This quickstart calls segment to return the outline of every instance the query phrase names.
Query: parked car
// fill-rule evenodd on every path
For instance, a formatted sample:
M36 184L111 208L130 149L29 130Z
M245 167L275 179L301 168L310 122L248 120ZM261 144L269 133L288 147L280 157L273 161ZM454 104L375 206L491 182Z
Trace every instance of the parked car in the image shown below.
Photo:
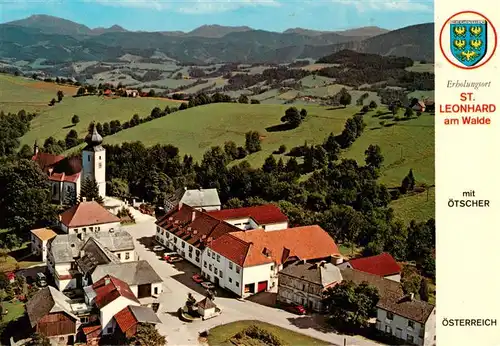
M302 305L298 305L290 304L285 307L285 310L290 311L288 312L294 313L300 315L304 315L306 314L306 310L305 309Z
M196 274L195 273L192 277L193 281L200 284L201 283L202 283L204 279L200 276L202 275Z
M213 290L215 287L216 286L212 283L207 281L201 283L201 286L208 290Z
M183 259L183 258L177 255L173 255L171 256L166 256L165 260L169 263L176 263L184 260Z
M37 281L37 285L40 287L46 287L47 285L46 277L44 273L40 272L36 274Z
M178 256L177 252L166 252L164 253L162 258L166 261L168 261L169 258L173 256L175 257Z
M164 250L164 247L160 245L156 245L151 249L155 252L159 252Z

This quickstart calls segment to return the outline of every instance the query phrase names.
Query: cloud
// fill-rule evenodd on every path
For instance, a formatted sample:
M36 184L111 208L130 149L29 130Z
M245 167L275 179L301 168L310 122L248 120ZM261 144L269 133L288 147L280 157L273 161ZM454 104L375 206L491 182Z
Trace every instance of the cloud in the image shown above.
M169 10L182 13L191 14L205 14L229 11L245 7L269 6L276 7L281 5L278 0L120 0L83 0L88 3L96 3L108 6L121 7L142 8L160 10Z
M389 11L410 12L408 11L424 12L433 11L433 7L434 1L432 0L363 0L335 0L332 2L342 3L342 4L354 6L359 12L374 11Z

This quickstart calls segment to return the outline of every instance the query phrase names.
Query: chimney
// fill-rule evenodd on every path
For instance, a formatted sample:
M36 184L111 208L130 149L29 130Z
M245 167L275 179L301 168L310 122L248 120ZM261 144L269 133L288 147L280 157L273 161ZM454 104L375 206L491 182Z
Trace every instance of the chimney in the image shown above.
M308 260L304 259L300 261L304 264L308 263L307 262L307 261Z
M81 197L81 201L83 202L86 202L86 197Z
M47 175L51 176L53 172L53 168L52 167L48 169L48 173L50 173Z
M195 235L199 232L197 230L193 230L193 234Z
M335 265L339 265L343 263L343 257L341 255L337 254L332 254L331 257L331 263Z

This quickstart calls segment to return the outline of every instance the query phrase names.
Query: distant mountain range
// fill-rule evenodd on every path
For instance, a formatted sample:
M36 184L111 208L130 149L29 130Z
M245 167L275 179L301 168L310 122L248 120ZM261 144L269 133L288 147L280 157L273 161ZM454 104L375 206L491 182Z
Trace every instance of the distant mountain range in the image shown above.
M392 31L376 27L366 27L340 31L318 31L300 28L292 28L280 33L254 29L244 26L234 27L215 25L205 25L186 33L180 31L152 32L129 31L115 24L109 28L91 28L65 19L44 15L34 15L27 18L0 25L0 58L33 61L37 59L45 59L54 64L75 61L114 61L126 54L148 58L166 56L183 63L205 63L228 62L255 63L282 63L300 59L310 58L315 59L345 49L384 55L406 56L416 60L433 60L434 52L434 24L430 23L411 26Z

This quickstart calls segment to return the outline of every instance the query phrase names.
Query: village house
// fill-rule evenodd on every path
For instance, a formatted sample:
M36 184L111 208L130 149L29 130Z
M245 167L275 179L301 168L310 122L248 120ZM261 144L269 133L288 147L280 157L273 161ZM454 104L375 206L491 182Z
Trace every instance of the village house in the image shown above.
M220 313L220 310L216 305L213 300L208 297L207 297L202 300L196 303L197 313L201 316L203 320L216 316Z
M301 261L291 264L283 268L278 274L278 288L277 301L292 304L302 305L311 311L322 312L324 309L322 301L324 297L323 293L327 289L333 287L342 282L342 276L340 270L335 264L340 260L340 256L335 256L331 258L334 263L323 261L313 263L309 263Z
M81 202L64 211L59 217L59 224L61 228L65 233L78 234L94 233L112 231L118 229L120 225L120 219L98 203L94 201L84 201L86 202Z
M130 338L134 336L137 331L137 327L141 324L145 323L156 324L162 323L158 317L151 308L145 307L143 306L129 305L114 315L114 320L117 327L114 331L117 331L126 338Z
M227 289L242 297L246 297L259 292L277 289L278 273L285 266L298 260L311 261L326 259L341 255L333 239L320 227L315 225L271 231L261 229L233 232L222 235L209 243L203 255L202 275L219 286Z
M288 217L282 213L278 207L272 204L232 209L225 209L207 212L207 214L217 219L224 221L237 227L243 230L246 230L260 228L264 229L268 231L275 230L279 230L288 228Z
M413 110L417 112L425 112L426 108L425 102L421 100L418 100L412 107Z
M116 323L114 316L126 307L131 305L140 306L139 301L125 282L117 279L110 275L107 275L91 286L87 286L84 288L85 294L85 303L90 306L95 305L99 310L99 318L101 329L101 334L104 335L113 334L116 327Z
M403 295L394 292L390 292L381 297L377 305L377 317L376 328L381 331L394 336L399 339L406 341L408 344L422 346L436 346L436 323L435 306L429 303L415 299L413 294Z
M128 285L136 297L140 299L159 296L163 291L163 281L160 277L146 260L121 263L111 263L97 266L97 267L92 274L92 282L96 282L104 277L109 273L112 273L114 277L128 284Z
M73 344L80 325L80 319L73 313L69 303L69 298L59 291L52 287L48 286L39 290L26 304L26 310L30 324L34 331L44 335L57 343Z
M168 212L176 208L179 204L184 205L188 205L200 211L212 211L221 209L221 204L217 190L218 189L201 189L203 188L189 190L185 187L183 188L177 189L174 193L165 200L165 211Z
M70 202L75 202L80 195L81 184L86 178L95 179L99 188L99 195L104 198L106 196L105 165L105 148L101 145L103 140L97 131L96 127L85 138L86 145L83 150L81 159L77 157L72 157L68 158L61 155L57 155L41 152L37 144L34 145L34 153L32 160L36 162L45 174L47 174L51 187L51 198L53 202L61 203Z
M388 253L384 253L372 256L353 259L347 262L340 264L340 268L350 268L358 270L364 272L380 276L395 281L400 282L401 278L401 267L393 257Z
M124 91L126 92L125 93L127 97L134 97L134 98L139 96L139 92L138 90L128 89Z
M42 262L45 262L47 258L47 248L48 242L55 238L57 234L53 230L49 228L43 228L31 230L31 251L33 255L41 257Z
M103 264L135 261L136 255L134 249L133 239L128 232L119 230L112 232L102 232L84 235L80 234L71 234L57 235L48 245L47 267L49 272L53 275L56 286L61 291L77 288L81 288L89 279L97 266Z

